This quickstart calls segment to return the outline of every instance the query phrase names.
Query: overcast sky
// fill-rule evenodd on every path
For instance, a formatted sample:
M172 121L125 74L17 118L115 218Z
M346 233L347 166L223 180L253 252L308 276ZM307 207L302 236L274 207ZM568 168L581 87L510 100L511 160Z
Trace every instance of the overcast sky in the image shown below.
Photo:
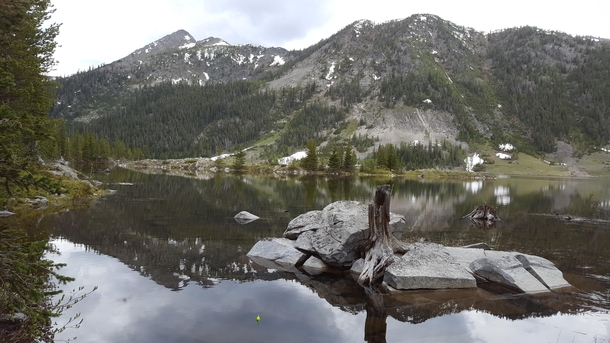
M527 25L579 35L610 38L610 26L607 18L610 11L610 1L584 0L568 2L529 0L517 0L498 2L486 0L432 0L428 1L396 0L143 0L52 0L56 11L50 21L62 24L57 40L59 45L54 56L58 63L52 75L66 76L89 67L113 62L162 37L183 28L198 40L212 36L221 38L232 44L259 44L265 46L277 46L289 49L302 49L328 37L356 20L368 19L378 23L395 19L402 19L417 13L435 14L446 20L484 32L513 27Z

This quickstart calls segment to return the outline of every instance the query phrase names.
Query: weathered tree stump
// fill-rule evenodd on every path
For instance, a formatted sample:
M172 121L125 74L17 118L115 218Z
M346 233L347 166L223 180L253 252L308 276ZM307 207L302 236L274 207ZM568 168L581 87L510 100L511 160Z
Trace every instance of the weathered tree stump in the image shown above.
M364 248L364 267L359 277L358 281L360 285L365 286L370 285L384 275L385 270L387 266L394 262L395 253L405 253L408 249L406 245L395 238L389 231L390 209L390 196L391 190L390 185L379 185L376 190L373 203L369 204L368 212L369 224L368 232L369 236Z
M498 217L496 209L490 205L484 204L484 206L476 206L473 211L468 214L464 216L464 218L471 219L476 219L494 221L500 220L500 218Z

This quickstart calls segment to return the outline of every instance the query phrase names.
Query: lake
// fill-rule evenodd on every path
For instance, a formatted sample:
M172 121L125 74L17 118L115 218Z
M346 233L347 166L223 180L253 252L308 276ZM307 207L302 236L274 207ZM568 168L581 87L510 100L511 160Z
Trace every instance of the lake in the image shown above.
M369 178L280 177L221 174L197 178L142 173L116 168L109 174L93 175L116 192L80 209L73 209L40 218L37 227L48 231L60 254L49 255L54 261L68 264L59 272L77 279L63 288L69 294L73 288L99 288L57 319L59 325L78 312L84 320L80 328L69 328L55 338L60 340L78 336L77 342L451 342L607 342L610 338L610 180L500 177L493 180L448 180ZM402 239L409 242L422 239L451 246L483 242L498 250L515 250L544 257L554 262L575 289L548 295L528 296L479 288L475 290L413 291L383 297L383 309L370 299L354 280L345 275L308 276L264 268L250 261L246 254L261 237L280 237L291 219L340 199L370 203L377 184L392 183L391 211L405 216L407 225ZM478 227L461 217L485 202L496 207L502 220L492 227ZM240 226L232 217L243 209L262 218Z

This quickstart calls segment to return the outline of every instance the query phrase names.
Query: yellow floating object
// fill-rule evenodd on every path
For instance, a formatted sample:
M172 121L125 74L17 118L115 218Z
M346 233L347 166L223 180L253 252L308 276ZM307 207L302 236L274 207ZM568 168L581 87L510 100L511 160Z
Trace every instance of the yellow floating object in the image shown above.
M256 320L258 322L259 322L261 318L260 319L260 315L257 315Z

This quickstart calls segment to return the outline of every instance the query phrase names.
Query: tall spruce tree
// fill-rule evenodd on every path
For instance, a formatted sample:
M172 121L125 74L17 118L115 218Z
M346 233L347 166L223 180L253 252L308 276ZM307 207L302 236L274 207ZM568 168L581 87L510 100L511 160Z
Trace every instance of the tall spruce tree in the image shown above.
M349 171L353 171L355 167L357 158L355 153L353 150L352 145L352 141L350 140L349 139L347 147L345 151L345 155L343 161L343 167L344 169Z
M56 46L55 38L58 33L59 25L53 24L48 26L44 24L52 11L50 0L3 0L0 5L0 179L9 195L13 186L26 187L38 181L34 176L37 166L39 151L38 143L49 137L51 127L48 112L53 101L50 92L52 82L46 75L54 64L53 53Z
M301 165L304 169L312 171L317 169L318 162L317 149L317 145L314 139L310 139L307 144L307 156L301 160Z
M332 153L331 154L329 158L328 165L329 169L333 171L338 170L341 166L341 161L336 147L333 147Z
M241 150L233 155L235 159L233 165L232 164L233 169L238 170L243 170L245 165L246 155L245 151Z

